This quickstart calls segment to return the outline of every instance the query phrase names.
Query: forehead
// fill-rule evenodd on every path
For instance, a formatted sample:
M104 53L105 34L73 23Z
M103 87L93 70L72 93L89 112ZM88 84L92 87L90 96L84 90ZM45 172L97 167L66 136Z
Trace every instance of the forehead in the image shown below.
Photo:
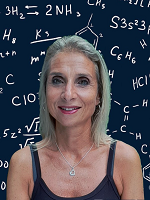
M87 57L83 54L78 52L60 52L52 58L50 65L50 72L55 71L66 71L70 70L76 72L76 71L81 73L83 72L87 72L91 74L95 74L95 67L93 62Z

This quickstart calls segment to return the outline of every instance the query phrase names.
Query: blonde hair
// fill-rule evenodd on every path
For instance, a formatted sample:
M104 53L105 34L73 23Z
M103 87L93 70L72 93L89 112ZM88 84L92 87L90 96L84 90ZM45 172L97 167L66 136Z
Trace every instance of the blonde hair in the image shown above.
M42 136L43 140L37 143L37 148L41 148L51 144L56 141L55 134L55 119L52 117L47 108L46 97L46 84L52 58L57 54L61 52L78 52L84 54L88 58L94 63L95 69L98 85L98 93L101 100L99 105L95 107L95 111L92 117L91 137L93 138L94 143L98 146L102 144L109 144L114 141L110 136L108 136L106 132L109 116L111 100L110 99L110 83L108 71L104 60L101 54L87 41L79 36L74 35L72 36L65 36L55 41L47 50L42 70L40 81L39 97L40 107L40 127L39 129Z

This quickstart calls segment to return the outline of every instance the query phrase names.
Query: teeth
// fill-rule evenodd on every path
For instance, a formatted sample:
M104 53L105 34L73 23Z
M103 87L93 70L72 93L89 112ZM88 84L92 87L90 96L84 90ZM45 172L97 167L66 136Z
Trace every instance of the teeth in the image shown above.
M69 111L77 109L78 108L60 108L64 110Z

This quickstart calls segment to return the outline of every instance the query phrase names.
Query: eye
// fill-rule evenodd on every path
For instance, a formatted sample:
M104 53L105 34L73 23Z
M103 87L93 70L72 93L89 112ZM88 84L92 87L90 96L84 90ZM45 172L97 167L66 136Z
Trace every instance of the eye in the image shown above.
M57 85L63 83L63 80L62 79L57 77L53 77L52 79L52 83L53 85Z
M84 86L85 86L89 85L89 80L87 79L82 79L84 78L80 79L79 78L78 84Z

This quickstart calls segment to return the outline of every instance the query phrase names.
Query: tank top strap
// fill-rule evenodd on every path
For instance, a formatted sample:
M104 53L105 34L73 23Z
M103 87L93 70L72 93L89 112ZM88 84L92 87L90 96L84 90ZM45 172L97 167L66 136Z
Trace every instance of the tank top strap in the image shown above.
M33 174L33 178L35 184L36 179L41 177L41 171L39 159L38 152L36 148L34 146L34 149L32 144L28 146L30 146L31 155L32 159L32 164Z
M109 156L108 156L107 171L107 175L111 177L112 178L113 178L113 174L114 164L115 153L116 145L117 141L116 141L110 145Z

